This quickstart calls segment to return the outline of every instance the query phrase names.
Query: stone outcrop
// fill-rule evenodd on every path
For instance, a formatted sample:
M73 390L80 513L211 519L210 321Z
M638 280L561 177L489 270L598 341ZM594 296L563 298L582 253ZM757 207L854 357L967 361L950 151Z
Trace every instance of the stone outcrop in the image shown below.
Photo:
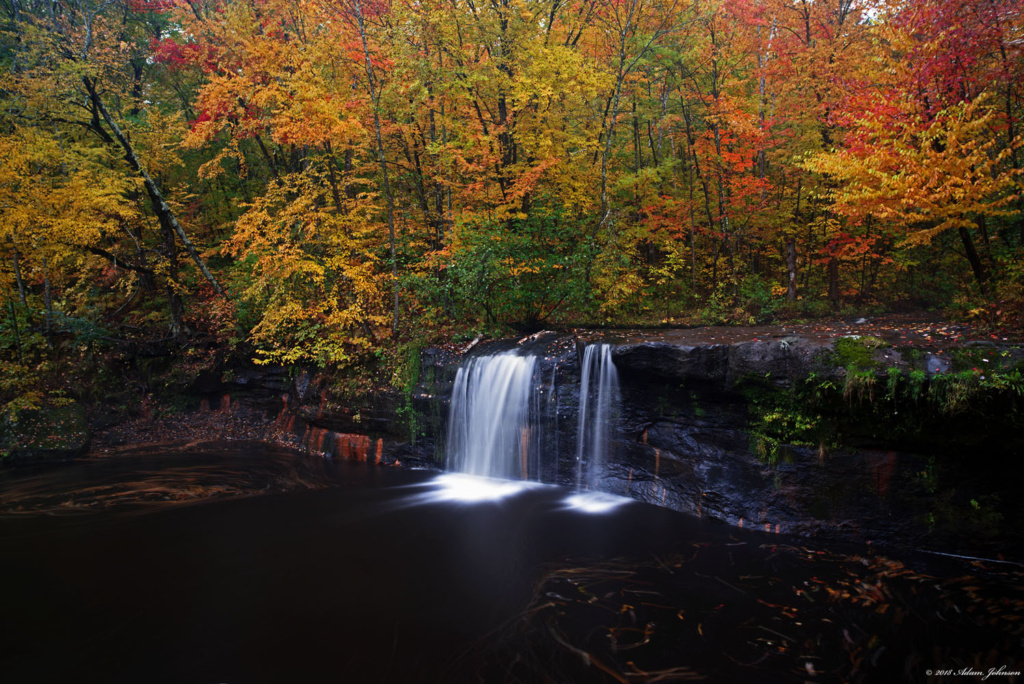
M938 382L978 356L990 369L1007 372L1024 361L1024 351L1015 347L964 347L966 355L922 347L892 347L874 338L825 339L789 333L764 339L693 343L647 335L642 339L548 334L521 343L538 357L537 374L542 410L543 480L574 485L581 348L586 344L604 340L614 344L613 357L622 385L622 405L611 457L598 476L603 490L744 527L857 541L902 542L992 554L996 539L1005 543L1009 529L1024 529L1014 512L1024 477L1018 477L1023 434L1011 425L1002 430L998 396L986 420L971 412L935 419L909 438L881 430L879 420L900 408L878 403L895 376ZM235 373L230 384L213 389L267 408L304 448L334 457L372 463L444 468L448 405L458 364L463 357L457 349L424 349L417 382L410 393L389 389L352 402L335 397L314 373L259 369ZM828 443L776 444L771 459L759 451L758 430L772 402L809 381L824 383L838 399L816 408L841 431ZM515 339L476 344L469 354L488 354L518 346ZM985 443L993 459L984 465L956 455ZM862 383L850 390L850 376Z
M23 464L46 461L65 460L77 458L85 454L90 443L91 433L84 409L77 404L21 411L15 419L8 419L0 428L0 451L6 451L6 462Z

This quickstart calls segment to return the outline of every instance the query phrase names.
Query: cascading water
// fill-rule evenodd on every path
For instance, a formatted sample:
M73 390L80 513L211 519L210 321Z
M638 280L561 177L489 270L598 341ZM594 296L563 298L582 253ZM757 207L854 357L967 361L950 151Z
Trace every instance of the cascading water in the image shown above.
M536 357L513 352L473 358L458 368L455 380L449 415L448 436L449 469L477 476L526 479L538 470L536 464L539 427L535 425L539 398L533 388Z
M585 347L581 372L581 380L577 435L577 487L590 487L594 486L611 444L612 432L620 398L618 375L611 354L612 346L607 344L593 344Z
M447 440L449 471L477 476L510 479L541 479L541 456L545 456L549 467L559 458L560 393L556 385L557 363L551 371L550 380L541 377L537 356L526 355L521 349L472 358L460 365L456 375L449 413ZM617 418L619 397L618 375L611 357L611 344L594 344L586 347L583 354L575 453L577 487L594 489L612 441L612 435Z

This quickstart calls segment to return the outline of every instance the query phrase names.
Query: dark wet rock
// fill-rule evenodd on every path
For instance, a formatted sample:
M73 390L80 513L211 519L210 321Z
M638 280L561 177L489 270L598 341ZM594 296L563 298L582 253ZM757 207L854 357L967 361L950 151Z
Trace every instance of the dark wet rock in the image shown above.
M893 451L843 450L823 455L813 448L795 447L788 450L786 462L770 467L752 454L742 432L701 428L659 426L648 431L648 445L625 445L619 461L606 467L601 479L603 489L656 504L741 526L777 532L875 542L918 542L928 537L927 506L920 506L921 489L906 473L917 473L928 461L922 457Z
M674 380L699 379L712 382L725 381L729 362L730 350L729 345L691 346L679 346L666 343L654 342L619 346L613 352L613 359L617 367L624 371L637 371Z
M976 415L965 414L929 424L926 437L900 441L878 431L869 398L842 397L850 368L881 392L890 378L889 369L925 371L927 377L955 371L956 347L906 346L909 334L868 330L847 326L831 336L759 328L744 332L710 330L624 335L616 333L549 334L422 350L417 381L410 391L387 388L358 397L336 396L325 379L311 372L290 373L280 367L247 367L228 372L211 394L230 394L232 405L239 402L277 417L275 424L301 446L328 456L374 463L444 468L449 402L459 363L465 358L515 349L537 356L537 440L542 450L541 476L544 481L575 485L578 465L576 452L581 353L586 344L603 341L614 344L612 356L621 380L622 400L613 454L599 470L600 489L745 527L858 541L883 541L965 548L988 544L1016 523L1000 515L1023 496L1015 473L1000 479L995 465L957 457L983 448L1020 456L1012 430L988 432ZM769 465L752 430L764 405L809 379L829 383L838 399L825 408L841 431L841 445L781 445ZM1024 360L1024 349L985 342L971 352L992 362L983 369L1011 369ZM864 346L845 350L842 336Z
M979 514L967 525L976 496L991 490L992 478L971 483L954 465L932 459L932 446L958 438L963 422L951 422L918 454L876 435L873 425L853 423L847 403L834 407L844 430L843 447L782 445L778 463L770 464L757 454L757 441L751 437L753 386L761 393L787 392L797 381L817 377L841 388L848 370L834 340L788 335L763 339L701 345L626 341L612 351L623 387L615 451L599 473L600 488L654 504L757 529L860 541L919 543L973 549L998 527ZM575 485L580 338L557 336L534 342L528 351L538 356L537 371L542 415L543 480ZM403 459L443 466L447 408L459 356L442 350L426 350L413 404L420 432L415 440L402 440ZM889 368L925 370L932 357L948 371L952 366L945 356L914 354L868 339L856 370L875 374L881 388ZM483 355L520 347L514 339L478 344L470 353ZM1000 350L1001 365L1012 364L1017 349ZM941 486L929 473L944 469ZM943 453L957 450L946 442Z
M790 336L782 339L750 342L731 345L729 351L727 382L735 384L746 378L760 378L777 383L786 383L807 377L821 362L822 352L828 350L828 345L794 336Z
M296 377L294 384L295 391L301 401L307 401L316 389L314 382L312 382L313 376L308 369L302 369Z
M925 365L925 370L929 376L939 374L948 373L952 366L950 360L938 356L930 353L926 358Z
M821 341L794 336L787 336L780 339L748 341L731 344L714 344L702 346L676 345L665 342L649 342L620 345L614 349L613 358L620 372L639 372L665 379L685 381L697 381L733 385L750 380L775 384L787 384L806 377L817 370L834 371L825 358L832 346Z
M223 377L223 385L229 388L245 389L252 392L265 391L263 392L277 393L288 391L291 387L291 382L285 368L278 366L258 366L252 365L226 371Z
M7 451L6 463L31 463L45 461L75 459L85 454L89 445L91 434L84 408L76 403L66 406L49 407L28 411L22 411L15 420L7 420L0 435L0 451Z

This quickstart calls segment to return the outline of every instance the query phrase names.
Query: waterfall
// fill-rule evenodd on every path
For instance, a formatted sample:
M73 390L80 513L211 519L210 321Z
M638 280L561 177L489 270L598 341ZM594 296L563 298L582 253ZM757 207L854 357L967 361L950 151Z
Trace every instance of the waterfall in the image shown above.
M537 420L539 396L533 388L536 357L523 355L513 351L473 358L459 367L456 376L449 414L448 441L449 470L487 477L527 479L531 472L539 476L537 465L539 438Z
M611 344L593 344L585 347L581 372L580 398L577 433L577 487L597 485L596 480L610 444L620 397L617 371L611 356Z
M557 363L552 370L550 379L541 376L537 356L526 355L522 349L469 358L457 370L449 412L447 439L448 470L477 476L511 479L541 479L541 456L549 465L558 462L559 452L560 393L556 385ZM576 482L579 487L594 488L611 443L618 412L619 392L618 375L611 357L612 345L594 344L586 347L583 354L576 440Z

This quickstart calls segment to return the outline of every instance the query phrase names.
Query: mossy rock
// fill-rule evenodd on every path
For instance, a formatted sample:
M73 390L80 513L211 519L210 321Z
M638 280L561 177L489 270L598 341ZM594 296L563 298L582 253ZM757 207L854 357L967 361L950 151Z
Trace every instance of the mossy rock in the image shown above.
M877 350L891 346L886 342L878 337L864 336L842 337L834 342L834 363L838 366L863 370L876 368L880 365L876 355Z
M6 452L5 462L31 462L47 460L62 460L80 457L86 452L91 436L84 409L79 404L66 405L21 412L16 420L9 420L4 427L4 434L0 442L0 452Z

